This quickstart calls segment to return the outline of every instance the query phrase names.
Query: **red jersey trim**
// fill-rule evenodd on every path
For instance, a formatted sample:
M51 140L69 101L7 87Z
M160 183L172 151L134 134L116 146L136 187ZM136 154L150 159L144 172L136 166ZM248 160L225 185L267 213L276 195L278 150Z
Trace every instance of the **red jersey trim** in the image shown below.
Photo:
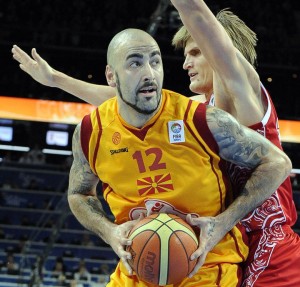
M98 135L94 152L93 157L92 165L93 169L95 172L96 174L96 162L99 148L100 144L100 140L102 133L102 126L99 111L98 107L96 110L96 117L99 131Z
M140 130L133 129L128 127L124 127L128 130L138 138L143 141L145 138L149 129L154 125L154 123L150 125L145 127Z
M242 259L243 261L243 263L246 259L243 255L239 247L237 238L236 237L232 231L233 230L229 231L229 232L235 243L236 249L237 252ZM240 227L239 229L238 225L236 226L242 235L243 241L243 242L246 246L247 244L244 238L245 234L245 232L244 232L240 229L244 227ZM240 224L239 222L238 224Z
M219 154L219 147L217 143L208 126L206 119L206 113L207 105L204 103L198 105L195 112L193 120L195 126L199 134L204 140L212 151L216 154ZM226 161L225 161L221 158L220 157L219 168L221 169L222 173L223 174L222 179L226 187L227 192L226 196L225 201L231 202L231 196L229 192L229 190L230 184L228 178L224 175L226 175ZM218 176L213 167L212 161L212 157L210 160L213 172L214 172L218 180L219 187L219 191L220 189L220 180ZM222 195L220 191L220 201L221 203L222 201ZM224 207L221 206L221 210L224 211ZM206 147L202 146L205 151L206 151ZM225 202L225 205L227 205L227 202Z
M193 123L199 134L216 154L219 150L218 146L215 140L214 139L212 134L208 127L206 120L206 105L204 104L199 104L194 114L193 119ZM212 170L216 177L218 184L220 200L220 210L224 211L223 210L222 201L223 203L222 196L222 195L220 183L220 179L214 168L213 163L213 158L208 152L205 146L199 141L190 127L186 122L186 127L187 127L195 139L203 149L209 156L210 158L210 163ZM187 110L188 111L190 106L191 105L188 105Z
M188 105L186 109L186 111L184 117L184 122L186 122L187 117L191 107L193 101L191 99L188 103Z
M93 127L92 129L92 124L90 115L85 115L81 123L80 137L81 145L82 150L87 160L88 162L89 160L89 141L92 133Z
M219 149L218 145L213 136L207 124L206 117L206 109L207 105L205 104L199 104L195 112L193 120L195 126L198 132L210 148L210 149L214 151L214 153L219 154Z

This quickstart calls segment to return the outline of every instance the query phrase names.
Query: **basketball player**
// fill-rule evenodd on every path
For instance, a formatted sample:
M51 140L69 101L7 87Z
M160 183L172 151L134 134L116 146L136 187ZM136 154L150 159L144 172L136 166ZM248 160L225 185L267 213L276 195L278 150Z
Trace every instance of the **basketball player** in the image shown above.
M117 34L109 44L107 55L106 79L109 85L115 89L116 97L106 101L93 112L85 117L75 130L73 138L73 149L74 161L71 168L69 181L68 200L72 211L82 225L94 232L110 245L121 259L107 286L148 286L133 274L127 261L131 255L124 249L125 245L130 245L127 234L141 214L147 214L159 210L179 214L193 223L196 216L198 225L201 229L199 247L190 259L199 261L189 278L184 279L178 286L239 286L241 282L239 264L247 255L247 249L236 226L243 217L270 196L290 173L291 164L288 158L281 150L257 133L241 125L231 116L222 110L192 101L185 97L174 92L162 89L163 79L163 67L159 47L153 38L145 32L137 29L127 29ZM252 169L253 173L234 202L225 210L225 198L228 186L224 169L224 160ZM96 194L96 188L99 178L103 185L103 196L109 205L115 219L114 223L108 219Z
M253 66L256 56L254 46L256 39L252 31L239 19L233 14L227 11L222 11L215 17L202 0L171 0L173 4L178 10L184 25L174 37L173 42L176 46L184 49L185 61L182 67L189 72L190 80L190 88L192 92L204 94L208 102L230 113L242 124L250 127L263 135L276 145L281 148L279 136L277 115L271 99L266 90L260 82L260 78ZM259 207L244 218L242 222L248 232L250 252L244 272L244 287L254 286L258 287L267 286L277 287L292 286L300 286L299 268L300 264L300 236L291 229L297 219L297 214L293 199L292 189L290 180L288 177L272 196ZM249 174L246 169L230 165L228 170L237 193L242 187ZM240 51L248 49L248 60L234 47L233 43L240 47Z
M175 46L184 48L186 57L184 69L188 70L191 81L190 88L193 92L201 94L194 99L210 102L232 114L242 123L264 134L267 138L280 147L277 125L277 115L271 100L268 94L260 82L256 71L245 59L254 64L256 57L255 49L256 39L255 35L239 18L228 11L222 11L218 14L217 18L241 53L234 49L230 40L223 29L217 24L215 19L206 6L207 22L196 28L205 40L201 39L198 44L192 39L184 26L175 36L173 42ZM300 257L300 251L299 236L289 228L296 222L296 214L292 196L292 191L289 179L287 179L274 194L259 208L250 214L243 220L250 237L250 255L246 264L244 286L262 286L266 285L283 286L289 281L291 286L300 286L298 276L293 275L292 271L298 272ZM16 46L14 52L16 59L21 63L21 67L37 80L47 85L56 85L77 96L86 95L83 91L87 86L90 99L84 99L99 105L103 99L99 95L110 97L113 93L107 88L100 94L101 86L92 86L86 83L76 80L54 70L33 50L32 55L36 62ZM234 186L237 191L241 188L248 175L244 168L242 172L236 167L231 164L230 169ZM234 60L229 62L238 64L230 66L231 70L217 66L227 59L235 55ZM222 84L230 83L235 87L228 92L222 92L227 87ZM278 268L291 270L291 273L277 272ZM246 176L242 179L237 176L238 172ZM218 46L220 53L213 48ZM206 34L202 33L202 29L206 29ZM204 1L198 3L205 6ZM210 58L219 59L215 62ZM227 70L223 76L223 69ZM234 70L236 75L240 78L234 77ZM294 255L286 257L289 253ZM211 53L207 58L206 53ZM48 69L48 74L43 71ZM233 77L232 81L227 79Z

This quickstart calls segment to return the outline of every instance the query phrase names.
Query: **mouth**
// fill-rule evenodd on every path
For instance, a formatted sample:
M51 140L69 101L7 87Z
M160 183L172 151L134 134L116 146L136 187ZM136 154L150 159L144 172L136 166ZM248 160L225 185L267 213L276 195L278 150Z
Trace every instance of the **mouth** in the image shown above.
M188 74L190 78L191 81L193 78L196 78L194 77L198 74L196 73L190 73Z
M153 86L147 86L149 87L144 87L139 90L138 93L143 95L147 97L155 96L157 91L157 87Z

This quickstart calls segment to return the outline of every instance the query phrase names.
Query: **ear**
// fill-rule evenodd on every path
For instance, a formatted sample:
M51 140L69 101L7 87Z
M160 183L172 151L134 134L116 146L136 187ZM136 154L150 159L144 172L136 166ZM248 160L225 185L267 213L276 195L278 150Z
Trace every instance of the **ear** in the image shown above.
M111 66L107 65L106 66L105 74L108 85L112 87L116 87L116 83L113 68L112 70Z

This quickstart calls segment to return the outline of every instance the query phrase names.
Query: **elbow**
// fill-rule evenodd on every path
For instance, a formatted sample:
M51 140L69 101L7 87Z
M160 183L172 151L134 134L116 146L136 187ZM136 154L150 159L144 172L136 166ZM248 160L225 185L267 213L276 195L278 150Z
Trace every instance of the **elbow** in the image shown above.
M71 210L72 212L73 210L77 204L77 195L71 194L69 193L67 197L67 199L69 206Z
M281 165L279 165L282 169L282 170L284 173L285 178L287 178L290 174L292 170L292 163L289 157L284 153L283 154L281 158L281 162L279 164Z

